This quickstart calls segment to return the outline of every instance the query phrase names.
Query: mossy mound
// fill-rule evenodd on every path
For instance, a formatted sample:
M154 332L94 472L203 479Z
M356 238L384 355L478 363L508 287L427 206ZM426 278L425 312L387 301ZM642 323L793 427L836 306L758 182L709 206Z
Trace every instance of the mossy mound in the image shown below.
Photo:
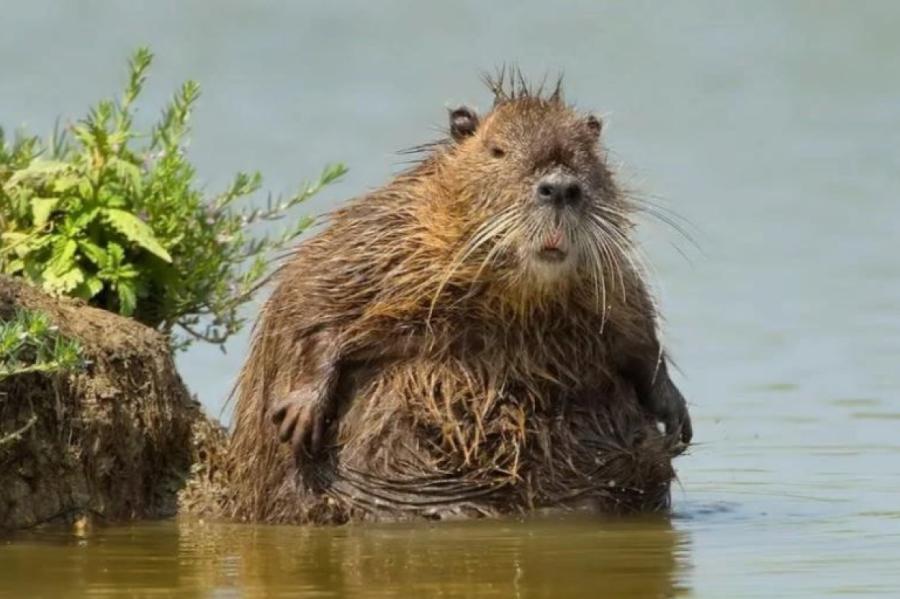
M193 437L195 427L215 431L219 426L207 419L178 376L166 339L155 331L132 320L68 299L54 299L22 281L0 276L0 319L10 319L18 308L44 312L63 335L78 341L89 364L79 372L18 374L0 380L0 454L0 530L27 527L47 522L69 520L85 514L111 521L170 516L177 510L176 494L188 476L195 453Z

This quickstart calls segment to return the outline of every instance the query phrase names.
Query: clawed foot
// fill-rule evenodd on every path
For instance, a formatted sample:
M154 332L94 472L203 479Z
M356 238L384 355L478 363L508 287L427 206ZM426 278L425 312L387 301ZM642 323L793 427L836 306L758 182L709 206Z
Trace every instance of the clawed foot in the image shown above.
M675 437L685 444L689 444L693 434L691 421L685 399L668 377L659 384L654 386L645 404L657 419L665 428L666 435Z
M322 450L327 430L330 423L330 418L323 406L322 402L310 399L304 392L293 392L274 406L271 413L271 420L278 429L278 437L281 442L289 443L296 458L315 456Z

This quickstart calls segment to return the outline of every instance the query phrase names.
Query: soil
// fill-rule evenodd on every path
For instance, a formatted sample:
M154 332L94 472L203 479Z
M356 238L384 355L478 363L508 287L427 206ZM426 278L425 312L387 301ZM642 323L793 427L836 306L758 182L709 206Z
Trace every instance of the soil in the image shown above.
M0 380L0 456L0 530L23 528L56 521L78 521L85 518L113 521L166 517L176 514L177 494L191 473L191 464L207 454L206 440L224 441L224 431L204 415L198 402L190 396L176 369L167 340L160 333L131 320L68 298L54 299L20 280L0 276L0 319L10 319L18 308L45 312L63 335L80 341L88 366L77 372L18 374Z

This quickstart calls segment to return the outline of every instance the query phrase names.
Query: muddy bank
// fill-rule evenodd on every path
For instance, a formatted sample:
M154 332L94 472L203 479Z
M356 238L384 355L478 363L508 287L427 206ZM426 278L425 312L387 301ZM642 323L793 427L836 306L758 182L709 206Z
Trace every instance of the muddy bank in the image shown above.
M194 431L201 431L201 438L220 436L216 425L207 420L179 377L164 338L155 331L126 318L67 299L53 299L17 280L0 277L0 319L8 319L20 308L45 312L62 334L79 341L89 362L83 371L68 373L31 373L11 376L0 381L0 439L18 430L22 433L0 445L0 530L27 527L46 522L70 520L84 514L110 521L171 516L176 512L176 494L183 486L195 457Z

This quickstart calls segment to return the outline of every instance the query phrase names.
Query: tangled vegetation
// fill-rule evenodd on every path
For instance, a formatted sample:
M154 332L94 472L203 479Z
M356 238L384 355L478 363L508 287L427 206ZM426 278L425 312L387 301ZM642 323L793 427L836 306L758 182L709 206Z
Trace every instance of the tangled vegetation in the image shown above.
M46 315L39 312L22 310L17 312L11 320L0 322L0 380L8 376L33 372L49 372L79 368L83 365L82 350L78 342L62 336Z
M79 369L85 365L80 344L59 334L57 327L53 325L45 314L39 312L20 310L15 313L12 319L0 321L0 382L10 376L36 372L45 373ZM33 413L22 427L9 433L0 434L0 449L19 440L37 421L37 416ZM0 393L0 402L6 398Z
M341 164L326 167L317 180L303 185L297 193L287 198L270 198L264 208L248 202L261 186L260 173L238 173L226 191L208 198L201 190L184 150L191 112L199 96L199 86L191 80L183 84L148 134L141 134L133 128L134 107L144 85L153 54L141 48L130 59L128 81L121 99L100 101L82 120L55 132L46 144L36 137L19 136L8 142L0 132L0 273L24 277L52 294L76 296L95 305L136 319L168 335L173 347L184 347L196 339L221 344L245 323L239 311L266 277L270 255L289 246L312 221L305 217L273 235L259 234L257 223L284 219L292 209L346 172Z

